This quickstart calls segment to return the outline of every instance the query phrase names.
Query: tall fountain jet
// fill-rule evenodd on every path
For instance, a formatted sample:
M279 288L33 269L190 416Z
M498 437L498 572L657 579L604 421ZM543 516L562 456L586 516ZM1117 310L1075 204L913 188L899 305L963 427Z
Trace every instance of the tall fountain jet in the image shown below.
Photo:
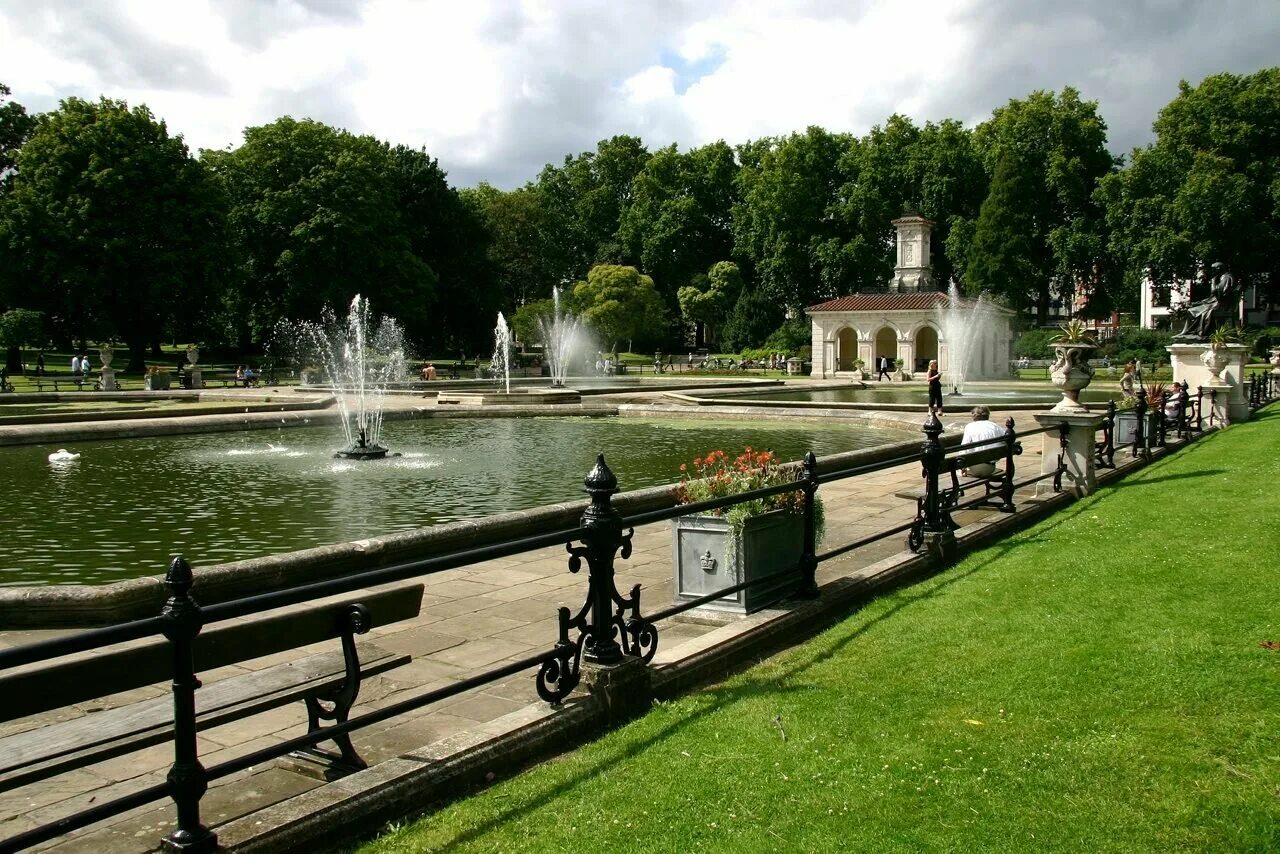
M510 376L511 332L503 314L499 311L495 331L495 346L491 362L491 368L498 385L506 394L510 394Z
M553 387L564 388L573 350L577 346L580 328L578 319L570 314L561 312L559 287L553 287L553 312L551 316L539 318L545 354L548 361Z
M947 347L947 369L944 373L945 384L951 388L951 393L959 395L963 394L966 376L973 377L977 372L976 358L980 347L995 334L997 318L981 296L975 301L961 299L954 279L949 283L947 303L937 308L937 320Z
M389 317L374 322L368 300L356 295L351 302L344 326L331 316L326 324L305 324L303 328L322 361L338 402L346 445L334 456L357 460L379 459L387 456L388 450L380 444L385 391L389 383L402 381L408 373L402 331L398 323Z

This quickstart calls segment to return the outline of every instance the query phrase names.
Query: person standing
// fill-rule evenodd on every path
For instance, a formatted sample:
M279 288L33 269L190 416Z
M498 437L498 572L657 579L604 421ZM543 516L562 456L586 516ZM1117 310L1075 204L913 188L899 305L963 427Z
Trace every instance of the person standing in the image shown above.
M1120 388L1123 400L1136 400L1136 395L1135 382L1137 365L1135 360L1131 360L1125 364L1125 368L1120 380Z
M928 403L930 412L939 415L943 414L943 405L941 381L941 375L937 360L930 360L927 367L926 378L928 385Z
M74 353L71 362L71 373L75 376L79 376L82 370L80 357L78 353Z
M36 371L37 375L44 375L45 371L45 360L42 352L38 354L36 364Z

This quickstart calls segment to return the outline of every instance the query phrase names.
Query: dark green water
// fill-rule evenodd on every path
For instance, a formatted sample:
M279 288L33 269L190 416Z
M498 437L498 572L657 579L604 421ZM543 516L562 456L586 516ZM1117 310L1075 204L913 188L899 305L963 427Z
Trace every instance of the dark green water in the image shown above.
M911 433L801 421L730 422L581 417L569 418L448 419L388 422L383 430L384 444L405 456L380 462L356 463L330 458L340 441L338 427L161 437L71 444L67 449L82 454L76 462L49 463L53 446L0 447L0 467L5 473L3 537L0 541L0 584L99 583L162 572L171 554L182 553L197 566L344 541L582 497L581 483L597 452L604 452L624 491L679 480L678 465L717 447L732 452L746 445L774 450L785 459L799 459L808 448L822 455L917 437Z

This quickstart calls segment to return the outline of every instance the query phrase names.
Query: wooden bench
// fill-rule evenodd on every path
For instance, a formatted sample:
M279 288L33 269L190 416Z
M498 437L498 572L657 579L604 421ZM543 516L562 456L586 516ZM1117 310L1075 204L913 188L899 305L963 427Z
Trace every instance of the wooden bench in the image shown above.
M49 372L42 374L33 375L28 378L35 383L38 391L43 391L45 385L51 385L55 391L60 391L59 384L74 385L77 390L83 390L87 385L91 390L98 379L95 375Z
M198 731L222 725L300 700L306 704L310 732L321 730L321 720L344 722L359 692L361 679L407 664L411 656L388 652L366 642L357 646L353 635L418 616L424 585L418 584L351 597L342 603L313 604L253 618L214 623L195 638L194 655L196 674L339 637L342 649L312 655L201 686L195 693ZM173 698L169 694L0 737L0 792L173 739ZM165 639L157 638L124 649L59 660L0 676L1 720L8 721L172 679L172 648ZM366 767L345 734L333 738L340 755L313 749L307 757L326 763L337 774Z
M950 511L957 506L968 489L983 486L984 496L973 506L991 505L1003 512L1014 512L1014 470L1013 456L1022 454L1021 442L1015 441L1011 448L1007 442L969 450L955 449L944 456L939 486L939 509L944 525L952 531L958 527L951 518ZM926 489L922 487L895 492L894 496L916 501L916 517L908 533L907 547L917 553L923 544L925 515ZM965 481L961 479L967 469L983 464L1002 464L1004 468L998 468L989 476L966 476ZM941 479L945 476L949 477L950 485L942 484Z
M245 386L245 379L242 377L237 377L235 372L215 374L212 377L213 380L222 382L224 388L235 386ZM256 371L249 379L247 387L257 387L260 383L261 379L261 375Z

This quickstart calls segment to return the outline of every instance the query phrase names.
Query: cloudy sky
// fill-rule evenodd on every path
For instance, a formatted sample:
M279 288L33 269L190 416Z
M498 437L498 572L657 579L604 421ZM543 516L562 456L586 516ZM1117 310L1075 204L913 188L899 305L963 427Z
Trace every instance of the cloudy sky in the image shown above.
M541 166L620 132L640 135L651 149L674 142L686 147L720 139L733 143L816 125L862 134L896 110L920 122L951 117L975 124L1011 97L1072 84L1100 104L1116 152L1148 142L1155 112L1176 94L1177 83L1224 70L1245 73L1280 63L1280 4L1272 0L810 0L770 3L745 0L450 0L0 0L0 79L29 110L50 110L63 96L108 96L146 104L194 149L238 145L242 129L285 115L309 117L396 143L425 147L462 187L484 180L509 188L534 177Z

